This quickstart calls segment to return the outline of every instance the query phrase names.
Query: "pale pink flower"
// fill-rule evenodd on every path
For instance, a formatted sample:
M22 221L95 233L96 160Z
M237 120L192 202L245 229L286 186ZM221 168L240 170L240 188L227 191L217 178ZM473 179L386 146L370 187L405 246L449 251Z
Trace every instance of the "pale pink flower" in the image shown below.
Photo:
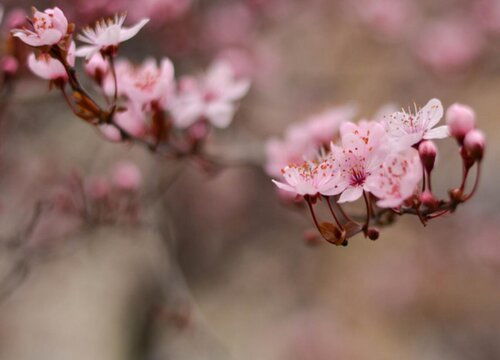
M44 79L49 80L61 80L66 81L68 77L67 73L63 65L59 60L52 58L49 54L45 53L41 53L38 57L33 53L28 56L28 66L33 73L38 76ZM75 44L76 43L72 42L68 50L67 57L67 61L70 66L74 66L75 62Z
M127 103L127 110L123 112L119 112L115 114L114 119L117 125L119 126L129 134L135 137L141 138L145 135L147 130L146 125L144 112L143 112L138 104L131 102Z
M143 1L132 0L128 6L130 15L133 20L138 20L141 18L146 17L150 18L154 21L163 24L168 21L182 17L190 8L192 4L192 0L141 0Z
M304 131L308 133L312 142L318 146L330 144L338 134L340 126L343 122L349 121L354 117L356 110L354 106L346 105L347 106L333 107L309 118L304 127Z
M301 165L289 165L282 170L283 177L287 183L272 180L275 185L280 189L303 196L308 195L314 196L318 194L327 195L325 196L333 195L338 193L338 178L337 169L332 162L327 161L323 161L319 163L313 162L305 162Z
M154 102L158 105L165 107L167 103L171 98L174 91L175 82L174 77L174 68L172 62L167 58L163 58L159 67L156 60L150 58L145 60L140 66L123 66L123 69L119 69L119 80L118 85L120 93L125 95L130 99L137 103L148 105ZM114 83L111 86L114 92ZM109 93L110 86L106 87ZM111 81L108 77L108 85Z
M177 127L186 128L201 120L208 120L214 127L225 128L230 124L237 109L237 102L243 98L247 93L251 83L246 79L239 79L235 76L234 71L228 63L221 61L217 61L211 66L206 74L200 78L194 78L190 77L181 79L181 81L177 95L170 104L170 109Z
M339 173L340 177L337 183L336 194L341 193L339 203L354 201L361 197L364 191L370 191L368 185L373 177L384 161L388 153L386 135L383 127L380 123L373 121L362 121L358 124L347 122L343 124L340 129L342 140L342 148L333 145L329 156L329 160L335 163L339 168Z
M271 176L278 177L282 176L281 170L288 165L294 164L296 165L300 164L305 160L313 160L318 154L318 149L313 144L305 142L297 142L289 141L289 139L281 140L277 138L272 138L267 141L265 146L266 158L265 171Z
M96 79L103 79L108 72L110 68L109 62L105 59L103 57L101 53L95 53L92 57L85 61L84 68L87 74L92 77Z
M367 189L379 199L377 206L385 208L392 208L400 206L404 201L414 194L417 186L422 177L422 166L419 156L418 151L413 148L410 148L400 153L393 153L389 154L383 163L367 181Z
M66 35L68 27L68 22L63 12L59 8L55 7L51 9L47 9L43 12L38 11L36 8L33 8L33 15L31 19L31 22L33 26L33 30L23 29L12 29L12 36L17 37L26 44L36 47L56 44L63 39Z
M130 191L134 191L138 190L141 185L142 181L142 175L138 167L134 163L125 161L119 163L114 167L112 177L113 184L118 188L122 190Z
M9 11L6 15L4 20L4 27L9 30L22 27L27 23L26 18L27 18L27 14L24 9L20 8L14 8Z
M79 40L89 45L83 46L77 49L76 55L80 57L91 58L95 53L110 50L114 50L119 44L132 38L148 23L149 19L143 19L133 26L129 28L123 26L126 16L127 15L115 15L115 17L98 21L93 29L89 27L83 29L83 33L77 36Z
M441 19L435 23L427 24L420 35L414 47L417 57L426 65L436 72L445 74L454 73L459 73L478 59L482 52L485 41L482 33L475 23L467 19L453 19Z
M395 148L404 149L417 143L424 139L438 139L447 137L449 133L448 127L445 125L434 128L435 125L440 121L443 116L443 108L441 102L437 99L431 99L424 107L419 110L415 109L416 114L404 111L396 112L385 117L383 121L387 133Z

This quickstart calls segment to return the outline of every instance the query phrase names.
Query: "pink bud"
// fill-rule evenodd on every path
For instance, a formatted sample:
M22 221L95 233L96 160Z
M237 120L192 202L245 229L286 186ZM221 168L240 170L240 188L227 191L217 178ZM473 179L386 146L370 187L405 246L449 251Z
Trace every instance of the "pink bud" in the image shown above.
M423 140L420 144L418 149L421 161L427 173L429 173L433 170L437 153L437 148L435 144L430 140Z
M475 124L476 116L474 110L470 107L466 105L455 103L447 109L446 116L446 121L450 131L450 134L456 138L461 144L464 138L468 132L475 128Z
M19 66L18 62L15 57L7 55L3 57L0 61L0 67L1 71L7 75L14 75L17 73Z
M437 208L438 202L432 193L429 190L425 190L420 196L420 200L422 204L431 209Z
M99 129L106 139L112 142L120 142L122 139L120 132L116 126L107 124L103 124L98 127Z
M121 162L116 165L113 171L112 177L114 185L121 190L132 191L138 190L141 184L142 180L142 176L138 167L134 163L130 162Z
M465 137L464 142L464 146L467 151L474 160L481 161L484 153L485 145L485 137L482 131L476 129L469 131Z

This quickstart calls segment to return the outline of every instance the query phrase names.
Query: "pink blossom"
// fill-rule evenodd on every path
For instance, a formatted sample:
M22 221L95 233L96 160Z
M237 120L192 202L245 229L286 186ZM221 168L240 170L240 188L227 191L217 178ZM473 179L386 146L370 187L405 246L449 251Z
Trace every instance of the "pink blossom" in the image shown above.
M36 57L33 53L28 56L28 66L33 73L38 76L44 79L49 80L61 80L66 81L68 77L67 73L62 63L58 60L53 58L47 53L42 53ZM70 66L74 66L75 62L75 44L76 43L72 42L68 50L67 57L67 61Z
M418 151L413 148L410 148L400 153L395 153L389 154L383 163L367 181L367 189L379 199L377 206L385 208L393 208L399 206L408 198L413 195L419 182L422 177L422 166L419 157Z
M96 79L100 79L102 80L109 70L109 62L105 59L103 57L101 53L95 53L92 57L85 61L84 67L87 74L92 77Z
M213 64L205 75L199 78L188 77L181 80L177 94L170 105L170 109L177 127L186 128L198 121L205 119L209 121L214 127L225 128L230 124L237 109L236 103L247 94L251 83L246 79L240 79L236 78L234 71L228 63L222 61L218 61Z
M143 137L147 131L144 113L140 108L138 104L131 102L129 102L127 106L127 110L123 112L119 112L115 115L114 119L117 125L131 135L135 137Z
M113 184L119 189L129 191L133 191L138 190L141 185L142 181L142 177L141 173L139 169L134 163L125 161L119 163L114 167L112 176Z
M446 125L433 128L441 119L443 115L443 108L441 102L437 99L431 99L424 107L419 110L415 109L415 114L406 111L396 112L385 117L383 121L387 133L394 146L403 149L417 143L423 139L438 139L447 137L449 133L448 128Z
M119 142L123 139L119 130L116 126L108 124L103 124L98 126L98 128L104 137L108 140L112 142Z
M469 131L465 137L464 142L464 147L472 157L476 160L482 160L486 143L485 136L483 132L479 130L476 129Z
M458 73L473 63L481 54L484 43L483 35L474 23L466 19L453 19L441 19L435 23L427 24L420 35L414 48L419 59L433 70L439 73Z
M450 134L461 142L462 142L467 133L472 130L475 126L476 116L474 110L470 107L466 105L455 103L448 108L446 112L446 121L448 126L450 130Z
M106 20L102 19L96 23L95 28L86 27L81 34L77 36L79 40L89 45L83 46L77 49L76 55L88 59L98 52L102 52L115 49L121 42L129 40L133 37L148 23L149 19L143 19L133 26L129 28L123 26L126 16L127 15L115 15L115 17Z
M150 58L145 60L141 65L136 67L129 65L125 65L118 70L119 76L118 88L120 93L125 95L130 99L137 103L147 105L153 102L164 107L170 99L174 90L174 68L172 62L167 58L163 58L158 67L156 60ZM109 85L112 81L109 74L107 90L111 90ZM112 85L113 90L114 92L114 83Z
M26 23L26 21L27 13L21 8L14 8L9 11L5 17L5 20L4 25L7 29L11 29L23 27Z
M287 191L301 195L309 195L314 196L318 194L327 195L333 195L338 193L338 181L337 170L332 162L324 161L319 163L315 162L305 162L301 165L290 165L281 170L286 183L272 180L278 188Z
M337 193L342 193L339 199L339 203L354 201L361 197L364 191L370 191L369 185L387 156L388 150L386 146L386 135L383 127L380 123L373 121L361 121L358 125L351 122L347 122L342 125L340 130L342 138L342 148L333 145L328 159L338 164L340 177L338 182Z
M294 164L296 165L301 163L305 160L312 160L318 153L317 149L310 143L296 143L292 141L282 140L275 138L271 138L266 143L265 149L266 153L266 159L267 159L265 167L266 172L271 176L278 177L282 176L281 170L288 165Z
M47 9L43 12L38 11L37 9L33 8L33 15L31 19L31 22L33 26L33 30L23 29L16 29L12 30L12 35L19 38L20 40L29 45L36 47L56 44L63 39L66 35L68 27L68 22L63 12L59 8L55 7L51 9Z
M144 0L140 1L132 0L129 6L129 14L133 20L139 20L140 18L147 17L152 19L152 21L157 21L162 23L182 17L190 8L192 4L192 0Z
M10 55L6 55L0 59L0 71L1 71L5 74L12 75L16 74L19 68L19 64L16 58Z

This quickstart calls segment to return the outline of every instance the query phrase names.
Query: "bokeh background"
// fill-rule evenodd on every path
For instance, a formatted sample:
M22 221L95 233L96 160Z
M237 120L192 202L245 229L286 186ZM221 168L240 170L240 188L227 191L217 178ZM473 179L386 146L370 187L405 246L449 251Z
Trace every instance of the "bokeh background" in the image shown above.
M0 356L1 360L116 359L281 359L292 360L355 359L500 359L500 204L499 185L500 0L266 0L107 0L35 1L39 9L57 4L79 27L114 12L127 10L131 21L149 15L152 23L123 47L120 53L138 61L148 56L170 56L179 74L200 71L218 56L229 59L254 82L230 129L214 133L208 149L233 160L235 164L209 175L194 164L157 158L141 148L109 143L69 112L59 94L23 70L2 116L0 136L0 233L7 239L26 225L37 202L59 190L75 173L83 177L107 175L117 161L132 160L142 169L143 185L138 196L141 220L82 227L63 210L46 213L21 253L5 245L1 253L1 274L15 270L8 293L0 304ZM312 226L307 213L282 205L264 169L266 138L280 135L288 125L334 105L354 104L360 118L373 116L381 106L390 103L400 106L422 105L435 96L447 107L456 101L472 106L489 142L478 196L453 214L423 227L415 218L403 218L383 232L376 243L357 236L346 249L327 245L308 247L302 234ZM461 180L460 160L453 140L439 141L440 151L434 182L436 191L443 196ZM19 7L29 10L30 1L1 1L8 11Z

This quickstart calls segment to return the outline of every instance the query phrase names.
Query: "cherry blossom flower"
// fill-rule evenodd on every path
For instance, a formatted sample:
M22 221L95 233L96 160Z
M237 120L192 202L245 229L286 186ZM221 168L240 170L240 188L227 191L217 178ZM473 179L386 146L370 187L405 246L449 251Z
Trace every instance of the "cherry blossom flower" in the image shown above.
M342 138L342 147L332 146L331 152L329 156L329 160L337 163L340 168L339 172L340 176L337 189L341 195L338 201L340 203L354 201L361 197L364 191L371 191L367 185L376 174L388 153L384 128L380 123L373 121L362 121L358 124L347 122L342 125L340 130Z
M83 46L77 49L76 55L79 57L91 58L96 53L109 51L114 52L119 44L132 38L148 23L149 19L143 19L133 26L129 28L124 27L123 24L127 15L115 15L115 18L103 19L97 22L94 29L88 27L84 29L82 34L78 35L79 40L89 45Z
M25 43L31 46L36 47L56 44L65 37L68 29L68 22L63 12L59 8L55 7L51 9L47 9L43 12L38 11L36 8L33 8L33 15L30 21L33 26L33 30L23 29L12 29L12 35L18 38Z
M228 63L223 61L218 61L213 64L205 75L200 78L186 77L182 78L179 85L179 89L170 106L171 111L176 125L181 128L186 128L201 120L207 120L214 126L220 128L225 128L230 124L237 109L236 102L240 100L248 91L251 83L246 79L240 79L236 78L234 71Z
M68 77L67 73L63 65L59 60L52 58L49 54L45 53L41 53L38 57L33 53L28 56L28 66L33 73L43 79L50 80L61 80L66 81ZM67 57L67 61L70 66L74 66L75 62L75 44L76 43L72 42L68 50Z
M98 126L98 128L102 135L108 140L112 142L119 142L123 139L119 130L116 126L109 124L103 124Z
M101 82L104 78L106 74L107 76L109 69L109 62L105 59L103 57L101 53L96 53L90 58L85 62L84 68L87 74L96 79L100 79Z
M443 116L443 108L441 102L437 99L431 99L425 106L413 114L409 111L396 112L384 118L383 121L387 133L395 148L404 149L417 143L424 139L438 139L447 137L449 134L448 127L445 125L434 128L435 125L440 121Z
M306 160L313 160L317 158L321 151L321 147L328 147L338 134L340 125L344 122L351 120L355 113L355 107L349 105L332 107L318 114L314 115L302 122L291 125L286 131L283 140L276 138L269 139L266 144L266 154L267 161L265 167L266 171L270 176L281 177L281 169L290 164L299 164Z
M165 107L168 101L172 97L174 90L174 68L172 62L167 58L163 58L159 67L156 60L150 58L145 60L140 66L124 65L118 69L119 77L118 84L119 92L135 102L145 105L150 104L154 102L158 105ZM114 84L109 74L107 81L107 90L110 94L110 90L114 91Z
M460 142L462 142L467 133L475 128L476 116L474 110L470 107L466 105L455 103L448 108L446 112L446 121L450 131L450 134L454 137Z
M127 106L127 110L123 112L119 112L115 114L114 119L117 125L131 135L139 138L144 136L147 130L146 125L144 113L141 109L139 105L133 102L129 102Z
M388 155L384 162L374 174L367 181L367 189L380 200L376 203L379 207L390 208L398 207L407 199L414 194L417 186L422 177L422 165L420 161L418 151L412 147L400 153L392 153Z
M338 178L337 170L332 162L326 161L321 162L305 162L301 165L292 165L285 167L282 171L286 183L273 180L276 186L280 189L301 195L308 195L315 196L319 194L325 195L327 196L337 194L338 184L337 186Z

